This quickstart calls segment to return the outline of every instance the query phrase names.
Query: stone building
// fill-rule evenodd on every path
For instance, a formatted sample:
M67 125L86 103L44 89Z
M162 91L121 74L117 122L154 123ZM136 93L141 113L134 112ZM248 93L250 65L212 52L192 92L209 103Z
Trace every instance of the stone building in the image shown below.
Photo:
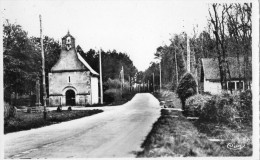
M71 106L76 105L83 106L87 104L95 104L99 102L98 94L99 96L98 89L98 80L99 74L91 68L87 62L83 58L80 54L76 52L75 43L75 38L68 33L68 34L62 38L62 47L59 59L56 64L52 68L49 74L49 102L50 106L54 106L63 105Z

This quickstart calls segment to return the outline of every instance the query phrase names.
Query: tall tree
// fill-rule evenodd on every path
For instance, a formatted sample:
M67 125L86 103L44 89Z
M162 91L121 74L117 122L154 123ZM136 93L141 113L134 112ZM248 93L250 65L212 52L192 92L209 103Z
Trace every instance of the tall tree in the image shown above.
M225 10L222 5L214 3L212 6L213 11L210 11L209 9L210 20L213 26L213 32L215 36L216 40L216 48L218 56L219 67L220 73L220 80L222 89L226 90L227 88L227 77L228 69L226 59L227 55L226 50L226 33L225 35L226 29L226 24L225 26L226 21ZM221 13L219 16L219 8L221 8ZM213 16L211 12L213 12L214 15Z
M34 45L28 37L27 32L23 30L21 26L16 24L11 24L7 19L3 25L4 32L3 33L3 45L4 75L4 86L5 98L9 97L12 92L23 94L21 93L30 93L33 89L31 84L35 82L36 77L39 75L39 71L40 67L35 59L39 56Z
M233 46L229 49L232 51L232 50L236 52L236 55L238 63L239 77L239 81L241 82L241 72L240 56L244 58L244 79L246 86L250 86L249 79L250 75L248 75L248 70L249 58L247 58L251 56L251 45L252 41L251 39L252 29L251 14L252 8L252 4L244 3L245 4L241 4L237 3L239 4L225 4L225 9L227 16L227 22L230 39L231 43L234 43L230 46Z

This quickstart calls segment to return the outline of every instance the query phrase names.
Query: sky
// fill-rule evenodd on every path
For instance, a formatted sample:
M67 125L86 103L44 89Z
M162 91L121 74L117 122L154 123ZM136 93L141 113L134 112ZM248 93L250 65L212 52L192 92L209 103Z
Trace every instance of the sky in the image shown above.
M16 23L22 26L23 29L27 31L29 36L40 36L40 29L39 14L42 14L43 35L48 36L60 41L62 37L66 35L69 29L71 34L76 40L76 45L80 45L86 53L89 49L115 50L128 54L139 71L143 71L149 67L151 61L153 61L155 52L157 47L169 44L169 40L173 34L178 34L184 31L191 35L193 34L193 27L198 25L198 32L202 31L207 25L208 8L208 4L204 2L192 1L154 0L146 1L148 0L120 0L89 0L85 1L81 0L46 0L42 1L32 0L3 0L1 6L2 18L7 19L12 23Z

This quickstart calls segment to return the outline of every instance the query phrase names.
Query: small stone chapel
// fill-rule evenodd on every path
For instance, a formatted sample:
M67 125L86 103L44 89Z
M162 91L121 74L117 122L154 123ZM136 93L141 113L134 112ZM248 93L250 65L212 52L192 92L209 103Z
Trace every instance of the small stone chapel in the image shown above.
M75 43L75 39L68 31L67 35L62 38L62 47L59 59L56 64L52 68L49 74L49 105L52 106L66 105L67 106L83 106L89 104L95 104L99 102L99 97L98 80L99 74L91 68L91 67L76 50Z

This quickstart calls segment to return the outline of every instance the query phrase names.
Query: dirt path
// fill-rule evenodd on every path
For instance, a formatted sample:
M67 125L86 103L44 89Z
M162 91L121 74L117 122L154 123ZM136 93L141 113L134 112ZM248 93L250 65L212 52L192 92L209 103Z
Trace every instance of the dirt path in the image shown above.
M96 115L75 120L41 128L27 131L23 131L15 133L11 133L4 136L5 140L4 150L5 154L5 158L74 158L105 157L135 157L135 152L140 151L140 147L144 139L151 129L153 124L160 117L160 108L158 100L150 94L137 94L131 101L124 105L115 107L102 113Z

